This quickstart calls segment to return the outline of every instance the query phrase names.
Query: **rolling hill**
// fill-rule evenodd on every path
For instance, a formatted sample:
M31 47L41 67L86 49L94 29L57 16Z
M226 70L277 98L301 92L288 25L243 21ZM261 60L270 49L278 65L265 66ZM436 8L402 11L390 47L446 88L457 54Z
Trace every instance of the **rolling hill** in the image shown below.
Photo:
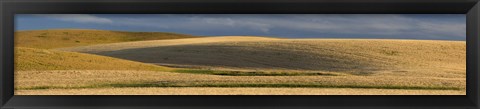
M352 39L286 39L246 36L227 36L225 37L209 37L178 39L110 42L91 45L57 46L50 49L16 47L15 76L16 94L24 95L33 94L61 95L90 94L85 92L107 95L124 94L236 94L247 94L241 90L253 90L254 94L274 94L270 91L277 91L281 94L305 94L315 90L319 92L330 91L351 95L366 94L444 94L465 95L466 43L462 41L408 40ZM264 75L271 72L287 72L288 75ZM296 74L299 73L317 73L322 75ZM161 92L166 90L176 90L173 92ZM241 73L238 75L231 75L227 73ZM335 94L332 92L325 92L325 94ZM300 88L309 88L304 90L297 90Z
M456 78L465 76L466 48L465 42L459 41L408 40L357 39L281 39L257 37L237 37L212 37L189 39L157 40L153 41L143 41L119 43L67 48L59 49L68 51L90 53L130 60L161 65L166 65L178 67L198 67L212 69L219 68L261 70L293 70L312 71L335 72L357 75L385 75L408 76L443 77L449 77Z
M168 70L168 68L155 65L148 64L109 57L89 54L78 53L53 50L39 49L32 48L16 47L15 50L15 71L31 71L54 70L133 70L156 71L161 71Z
M97 44L112 43L133 41L156 40L170 39L193 38L199 36L194 36L190 35L173 33L159 32L135 32L117 31L99 30L77 29L51 29L49 30L39 30L23 31L19 31L15 33L15 46L18 47L41 48L44 49L56 48L69 47L81 46Z

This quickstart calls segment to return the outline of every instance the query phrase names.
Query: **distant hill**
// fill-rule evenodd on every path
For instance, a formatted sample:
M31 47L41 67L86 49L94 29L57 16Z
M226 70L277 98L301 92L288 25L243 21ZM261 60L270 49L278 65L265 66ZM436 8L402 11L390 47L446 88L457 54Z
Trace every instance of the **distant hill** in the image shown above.
M184 34L171 33L163 32L136 32L116 31L100 30L78 29L53 29L51 30L37 30L23 31L19 31L15 33L15 47L22 47L37 48L48 49L55 48L72 47L90 45L97 44L112 43L133 41L156 40L170 39L193 38L199 36L195 36Z

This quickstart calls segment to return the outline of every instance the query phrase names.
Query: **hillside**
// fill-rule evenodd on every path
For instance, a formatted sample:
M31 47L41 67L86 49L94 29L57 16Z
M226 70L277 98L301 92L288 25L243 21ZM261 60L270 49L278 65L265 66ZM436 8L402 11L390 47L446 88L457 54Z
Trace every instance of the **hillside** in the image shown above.
M289 95L308 94L341 94L352 95L375 94L452 95L464 95L466 86L466 64L466 43L462 41L408 40L352 39L285 39L245 36L229 36L227 37L213 37L124 42L52 49L40 49L17 47L16 52L15 93L20 95L37 94L58 95L93 94L107 95L124 94L198 94L202 95L215 94L285 94Z
M459 41L408 40L353 39L280 39L253 37L210 37L206 38L184 39L128 42L124 43L107 44L61 49L61 50L90 53L107 56L148 63L181 67L225 68L236 69L243 69L266 70L272 69L287 70L324 71L325 72L337 72L356 75L382 75L440 77L457 78L465 77L466 47L465 42Z
M220 42L227 42L246 41L250 41L255 40L253 41L270 40L280 40L277 38L260 37L248 36L225 36L223 37L215 37L193 38L180 39L170 40L163 40L141 41L136 41L119 43L105 44L94 45L88 46L74 47L58 48L58 50L73 51L84 52L89 53L93 53L110 51L114 51L128 49L147 48L151 47L170 46L182 45L195 44L209 43Z
M122 42L135 41L154 40L173 39L190 38L199 37L190 35L173 33L159 32L135 32L117 31L99 30L77 29L54 29L50 30L41 30L23 31L19 31L15 33L15 46L19 47L40 48L45 49L55 48L70 47L98 44L113 43Z
M140 70L161 71L166 70L169 68L154 65L131 61L102 56L87 54L61 51L40 49L29 48L19 47L15 47L15 67L16 71L31 71L54 70Z

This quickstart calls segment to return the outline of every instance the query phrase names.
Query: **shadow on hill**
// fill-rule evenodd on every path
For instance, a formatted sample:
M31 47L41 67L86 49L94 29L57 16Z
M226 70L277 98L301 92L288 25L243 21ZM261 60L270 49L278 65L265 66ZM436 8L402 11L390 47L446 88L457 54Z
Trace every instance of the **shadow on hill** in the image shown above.
M209 66L218 67L250 68L273 69L298 70L336 71L339 72L344 72L356 74L369 74L379 69L374 62L370 62L358 61L358 59L353 59L349 57L334 56L322 53L315 53L304 51L282 50L248 46L236 46L214 45L179 45L177 46L169 46L120 50L116 51L102 52L96 54L131 60L148 63L163 63L168 64L191 65Z

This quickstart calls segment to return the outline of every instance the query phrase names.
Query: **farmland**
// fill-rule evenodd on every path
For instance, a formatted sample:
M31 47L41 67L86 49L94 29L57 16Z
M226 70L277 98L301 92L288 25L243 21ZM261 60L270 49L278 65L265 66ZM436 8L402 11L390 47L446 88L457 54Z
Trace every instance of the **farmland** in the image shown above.
M201 37L172 33L147 33L117 33L109 31L91 30L67 30L68 34L80 33L89 34L90 38L80 37L74 37L68 40L79 40L80 44L60 39L65 35L51 35L55 34L64 34L61 29L49 33L55 40L47 44L49 39L39 37L46 30L29 33L19 33L17 38L25 38L16 42L15 56L15 94L26 95L36 94L57 95L83 95L87 94L114 95L120 94L125 95L193 95L197 94L204 95L298 95L386 95L398 94L419 95L431 94L438 95L465 95L466 61L466 43L461 41L417 40L383 39L292 39L250 36L231 36ZM104 38L92 34L111 36L120 39L109 39L105 41L95 38ZM142 36L133 39L132 36Z

